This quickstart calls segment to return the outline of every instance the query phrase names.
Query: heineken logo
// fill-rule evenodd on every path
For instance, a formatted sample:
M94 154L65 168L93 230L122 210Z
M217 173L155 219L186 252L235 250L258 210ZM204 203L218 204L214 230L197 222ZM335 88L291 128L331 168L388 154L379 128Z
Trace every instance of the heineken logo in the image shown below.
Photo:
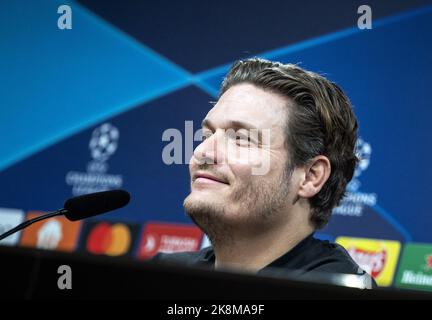
M397 276L396 285L399 288L408 288L412 289L432 291L432 244L418 243L410 243L405 246L404 252L402 256L398 274Z
M432 254L428 255L425 257L426 263L426 268L428 269L432 269Z
M404 270L401 282L403 284L408 284L422 286L432 286L432 277L431 275L427 275L421 272L416 272L409 270Z

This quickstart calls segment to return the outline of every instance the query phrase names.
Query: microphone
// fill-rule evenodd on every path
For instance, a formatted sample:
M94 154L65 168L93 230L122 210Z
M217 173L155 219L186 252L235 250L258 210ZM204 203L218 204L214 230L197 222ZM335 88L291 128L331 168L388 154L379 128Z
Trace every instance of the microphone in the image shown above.
M129 203L130 199L130 194L124 190L112 190L110 191L106 191L89 194L76 197L69 199L64 203L64 208L66 211L64 214L68 220L75 221L97 215L123 207Z
M124 190L111 190L109 191L104 191L80 196L68 199L64 204L64 208L35 218L22 223L10 230L0 235L0 240L1 240L18 231L34 223L51 217L63 215L70 221L75 221L104 213L124 207L130 202L130 194Z

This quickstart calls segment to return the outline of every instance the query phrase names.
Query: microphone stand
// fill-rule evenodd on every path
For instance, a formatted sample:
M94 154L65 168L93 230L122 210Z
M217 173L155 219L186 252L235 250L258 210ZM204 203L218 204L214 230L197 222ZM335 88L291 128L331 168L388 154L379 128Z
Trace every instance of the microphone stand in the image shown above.
M24 222L20 224L12 229L0 235L0 240L1 240L9 236L18 231L23 229L32 224L39 221L44 220L51 217L63 215L69 211L65 209L59 209L59 210L45 214L41 216L32 219Z

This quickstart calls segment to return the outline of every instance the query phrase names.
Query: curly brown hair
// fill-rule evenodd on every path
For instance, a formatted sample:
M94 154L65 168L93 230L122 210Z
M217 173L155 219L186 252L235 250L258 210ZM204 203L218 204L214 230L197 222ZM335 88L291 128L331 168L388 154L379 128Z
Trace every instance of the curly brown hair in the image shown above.
M328 223L333 208L338 205L345 194L348 182L352 179L358 160L355 153L358 125L352 106L348 98L339 86L320 75L303 69L293 64L284 64L257 58L253 58L236 62L231 68L221 85L220 96L231 87L240 83L249 83L261 88L287 97L290 102L288 109L289 116L286 127L286 141L289 151L289 168L305 165L313 158L318 155L324 155L329 159L331 166L331 174L321 190L313 197L309 199L311 210L310 218L316 229L321 229Z

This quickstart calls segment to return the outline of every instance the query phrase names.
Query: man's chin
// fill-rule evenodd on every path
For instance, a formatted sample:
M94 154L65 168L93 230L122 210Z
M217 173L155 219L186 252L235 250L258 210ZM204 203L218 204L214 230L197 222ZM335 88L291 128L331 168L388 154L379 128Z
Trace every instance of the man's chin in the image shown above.
M218 206L220 205L220 201L213 195L207 195L203 194L200 192L192 191L185 199L183 204L185 208L185 209L190 208L198 209L199 208L207 209L213 207Z
M192 193L187 197L185 199L183 205L186 213L192 220L209 238L212 242L222 237L226 230L224 220L225 222L226 215L224 205L213 199L203 199L204 197Z

